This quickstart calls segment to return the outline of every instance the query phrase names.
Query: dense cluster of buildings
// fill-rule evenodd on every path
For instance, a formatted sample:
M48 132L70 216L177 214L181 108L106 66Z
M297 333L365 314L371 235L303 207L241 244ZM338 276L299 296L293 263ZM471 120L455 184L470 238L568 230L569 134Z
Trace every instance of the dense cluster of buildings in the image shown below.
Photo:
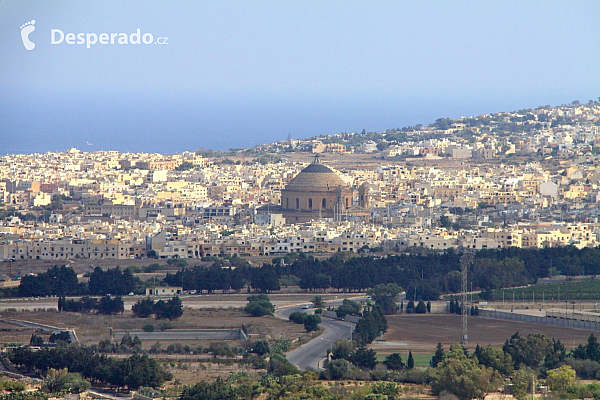
M353 147L337 143L322 144L307 141L311 152L378 152L378 166L367 169L334 169L317 156L309 163L219 163L193 153L166 155L105 151L89 153L74 149L61 153L4 156L0 158L0 260L40 259L44 260L161 257L195 258L223 254L246 256L269 256L293 252L324 252L386 250L416 246L439 250L454 247L486 248L573 245L580 247L597 246L600 178L595 149L599 141L600 103L537 109L526 113L509 113L474 118L493 121L483 125L468 120L452 122L442 133L448 137L394 143L383 135L378 143L366 140ZM494 135L494 121L535 125L531 132L502 136ZM413 139L437 130L432 127L419 127L411 133ZM276 143L267 149L278 152L284 144ZM302 146L301 141L288 140L286 146ZM460 134L467 128L475 135L469 138ZM459 159L463 162L438 162L442 159ZM390 160L401 153L405 158Z

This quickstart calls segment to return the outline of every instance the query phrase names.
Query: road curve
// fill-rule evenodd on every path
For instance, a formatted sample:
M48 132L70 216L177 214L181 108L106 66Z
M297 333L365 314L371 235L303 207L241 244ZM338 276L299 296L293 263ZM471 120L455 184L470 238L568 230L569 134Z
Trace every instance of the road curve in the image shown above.
M327 356L327 349L332 348L334 341L341 339L351 339L351 334L354 324L348 322L340 321L328 318L323 318L320 326L324 331L319 337L315 338L299 347L286 353L287 359L294 365L303 370L310 368L315 370L320 369L320 361ZM275 316L279 318L288 320L291 313L295 311L307 312L300 306L281 308L275 312Z

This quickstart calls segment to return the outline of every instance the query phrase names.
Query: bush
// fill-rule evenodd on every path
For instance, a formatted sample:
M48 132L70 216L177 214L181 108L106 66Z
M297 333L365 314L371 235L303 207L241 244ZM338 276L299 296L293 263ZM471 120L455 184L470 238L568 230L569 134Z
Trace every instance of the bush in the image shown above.
M315 309L314 313L317 314L322 314L323 310L322 308L318 308L316 309Z
M269 344L267 340L261 339L254 343L252 348L253 352L259 355L260 356L270 353L270 348Z
M319 323L321 323L321 317L318 315L307 315L304 321L304 325L307 332L311 332L319 329Z
M276 376L292 375L299 374L298 368L293 365L283 356L279 354L272 354L267 367L267 372Z
M151 324L147 324L143 326L143 330L146 332L154 332L154 325Z
M421 300L420 300L417 305L415 309L415 313L418 314L424 314L428 311L427 310L425 303Z
M269 300L268 296L263 294L253 295L247 297L248 303L244 309L250 315L258 317L266 315L273 315L274 307Z
M57 333L56 332L51 334L48 340L53 343L62 342L67 343L71 343L71 336L69 332L65 331L61 331Z
M0 390L2 390L10 392L20 392L25 391L26 387L25 383L19 381L15 381L3 380L4 381L0 381Z
M162 331L163 331L174 328L173 327L173 324L170 322L164 322L159 325L159 329Z
M572 367L576 372L578 377L582 379L600 379L600 363L592 360L584 360L567 357L566 360L566 364Z
M249 303L245 308L245 312L255 317L258 317L266 315L272 315L272 311L271 311L266 307L260 304L256 303Z
M343 379L346 377L350 369L349 361L343 359L339 359L335 360L329 362L327 366L327 371L330 379L334 380Z
M289 320L297 324L304 324L305 320L308 315L304 313L298 311L292 312L289 317Z

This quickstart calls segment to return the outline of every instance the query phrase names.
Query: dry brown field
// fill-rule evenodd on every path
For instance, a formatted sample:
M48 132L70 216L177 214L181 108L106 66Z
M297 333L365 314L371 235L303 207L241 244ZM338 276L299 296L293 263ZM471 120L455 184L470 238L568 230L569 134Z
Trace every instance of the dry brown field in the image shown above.
M170 323L173 329L240 328L243 323L251 334L256 334L258 338L287 339L294 340L305 334L303 325L296 324L270 316L258 317L251 317L242 311L225 309L217 310L199 310L185 309L182 317L173 321L157 320L153 318L133 318L132 313L127 311L123 314L111 316L50 311L11 312L2 314L3 320L16 319L64 328L75 329L78 337L82 344L87 345L96 344L101 340L109 339L109 332L108 327L127 330L142 329L145 324L153 324L157 332L161 324ZM9 331L0 331L0 343L28 343L34 330L0 322L0 329L5 328ZM174 341L192 346L201 344L206 346L211 344L206 341ZM169 345L171 341L161 341L163 350ZM143 343L144 347L150 347L153 343Z
M383 338L384 342L376 342L370 346L380 354L396 352L403 354L409 350L416 354L433 354L437 343L441 342L446 350L453 344L459 343L461 332L461 319L460 315L444 314L426 314L424 315L396 315L387 317L389 328ZM560 340L569 351L573 348L573 344L586 343L591 332L598 336L599 332L595 331L503 320L486 319L479 317L470 317L468 321L468 333L469 343L466 347L470 350L474 349L477 344L484 346L490 344L495 347L500 347L515 331L525 336L530 333L540 333Z

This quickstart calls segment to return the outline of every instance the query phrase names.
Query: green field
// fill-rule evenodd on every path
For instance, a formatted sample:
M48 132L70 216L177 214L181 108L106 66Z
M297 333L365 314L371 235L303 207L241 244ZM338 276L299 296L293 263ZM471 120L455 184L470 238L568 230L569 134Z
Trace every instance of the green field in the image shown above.
M573 300L596 301L600 301L600 280L586 280L584 281L570 281L558 283L534 285L523 288L507 289L493 290L493 301L502 301L504 296L504 301L512 301L514 292L514 301L527 300L544 301L568 301Z
M431 359L433 356L433 354L413 354L413 358L415 363L415 366L425 367L429 367L429 363ZM382 362L386 359L386 355L377 354L377 360L378 362ZM407 360L406 352L405 351L401 351L400 353L404 362L405 364Z

